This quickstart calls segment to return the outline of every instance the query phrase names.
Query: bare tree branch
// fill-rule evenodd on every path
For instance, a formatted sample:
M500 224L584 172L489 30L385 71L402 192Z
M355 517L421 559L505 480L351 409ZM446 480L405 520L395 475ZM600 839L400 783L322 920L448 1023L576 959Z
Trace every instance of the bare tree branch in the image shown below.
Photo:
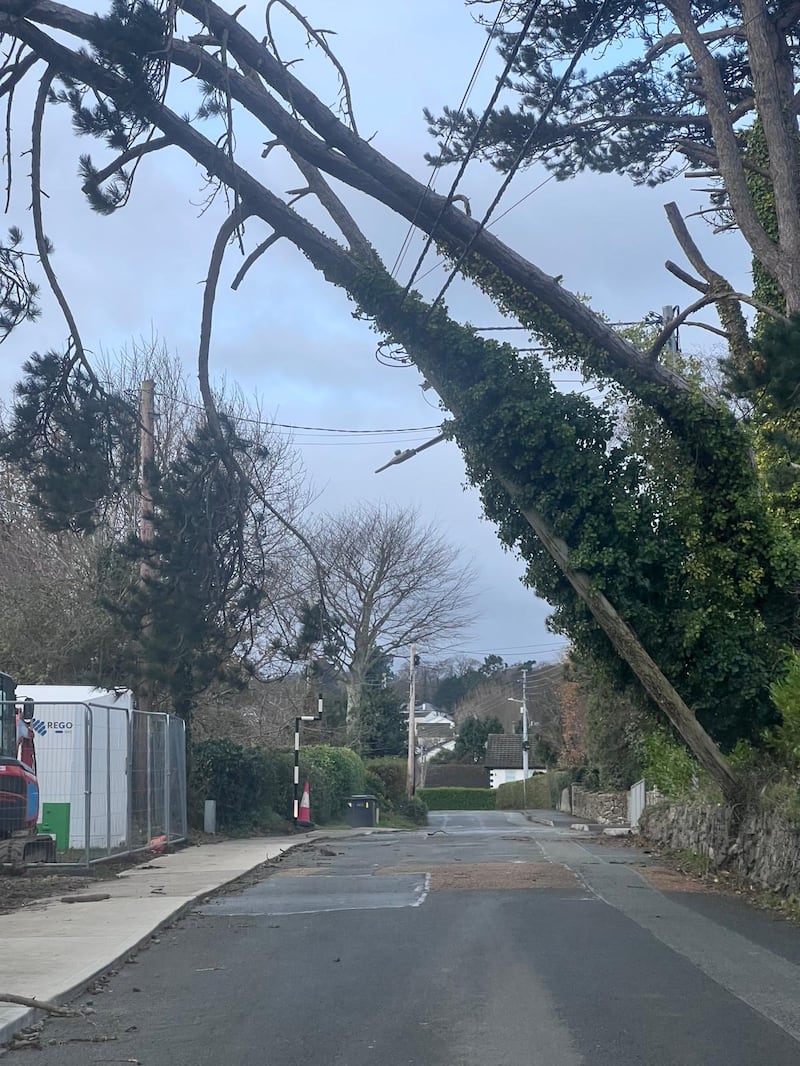
M666 0L666 5L672 14L701 78L704 102L708 112L721 171L724 177L725 186L738 222L745 237L757 257L769 272L784 283L791 280L787 273L786 261L779 248L763 227L747 185L740 149L731 121L730 111L720 69L696 25L689 0ZM800 283L789 303L800 307ZM761 8L761 0L753 0Z
M40 1000L30 997L9 993L4 993L0 992L0 1002L4 1002L8 1003L42 1010L50 1014L66 1017L75 1017L79 1016L79 1012L68 1008L62 1007L45 1000Z
M692 265L700 276L706 280L708 294L714 293L719 316L723 326L730 339L732 353L738 359L745 359L750 351L750 342L747 324L741 309L738 296L733 294L731 285L723 276L709 266L690 234L676 204L672 202L664 206L666 214L678 242ZM694 288L700 288L696 282L688 281Z
M308 21L289 0L269 0L265 12L268 37L277 57L277 51L271 27L271 20L270 16L272 7L278 4L291 13L296 20L305 28L310 38L314 40L328 58L335 68L339 76L346 103L346 112L349 117L351 129L358 136L358 131L355 119L349 80L343 67L325 39L325 34L332 31L323 31L314 29Z
M290 156L307 181L309 190L314 194L333 220L347 241L351 250L367 262L375 263L379 261L375 251L340 198L336 194L317 168L307 162L297 153L289 150Z
M673 262L668 260L664 263L667 270L686 284L704 293L708 291L708 284L695 278L686 271Z
M646 61L651 62L655 59L660 57L675 46L684 43L683 33L672 33L664 36L647 50L644 57ZM732 37L744 39L744 29L742 25L735 25L714 30L700 32L700 38L705 42L715 41Z
M219 445L221 457L231 477L235 480L241 479L249 484L264 506L304 547L313 561L321 598L324 603L324 565L310 541L296 524L273 505L260 488L248 476L230 449L223 433L215 400L210 384L209 371L209 357L212 331L213 311L219 275L227 244L251 213L249 209L243 207L230 215L221 226L213 247L204 291L198 359L198 374L201 394L209 425Z
M48 67L40 82L34 108L32 127L31 173L32 216L38 253L50 286L66 320L74 350L74 362L80 362L93 384L99 389L100 385L90 364L82 343L75 318L58 281L50 261L49 244L44 232L42 216L41 161L41 150L44 109L49 91L56 72L52 67Z
M700 298L673 318L668 321L660 332L650 349L649 354L651 358L656 359L670 337L692 314L706 306L717 301L717 296L709 294Z
M256 247L247 257L244 263L236 275L231 285L232 290L237 290L249 270L260 257L273 245L281 238L281 234L273 233Z

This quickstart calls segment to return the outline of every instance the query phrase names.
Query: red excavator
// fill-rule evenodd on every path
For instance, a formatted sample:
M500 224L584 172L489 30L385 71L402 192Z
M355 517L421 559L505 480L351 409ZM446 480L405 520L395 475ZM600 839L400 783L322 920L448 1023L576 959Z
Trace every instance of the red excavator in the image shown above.
M31 863L55 861L55 840L50 836L37 833L40 797L36 771L36 760L33 721L35 708L32 700L26 700L20 705L16 704L14 683L8 675L0 672L0 863L18 869Z

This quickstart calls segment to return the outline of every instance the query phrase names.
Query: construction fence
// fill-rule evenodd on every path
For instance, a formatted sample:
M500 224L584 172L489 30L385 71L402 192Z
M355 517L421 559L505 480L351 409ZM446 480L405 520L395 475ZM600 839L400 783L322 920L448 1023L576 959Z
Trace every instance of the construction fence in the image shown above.
M88 864L146 848L183 840L187 835L185 722L175 716L91 703L36 703L33 722L38 776L41 796L40 831L55 835L58 861Z

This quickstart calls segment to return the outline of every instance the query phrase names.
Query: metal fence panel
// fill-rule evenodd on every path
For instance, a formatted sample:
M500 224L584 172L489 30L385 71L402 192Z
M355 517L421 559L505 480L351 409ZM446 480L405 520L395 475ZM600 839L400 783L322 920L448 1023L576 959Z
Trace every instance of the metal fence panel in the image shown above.
M633 828L638 826L641 816L644 811L646 804L646 785L644 780L640 780L633 785L629 791L628 798L628 823Z
M37 703L33 721L41 799L40 830L57 835L58 861L87 863L144 848L161 838L166 842L177 842L187 835L185 723L174 716L87 703Z

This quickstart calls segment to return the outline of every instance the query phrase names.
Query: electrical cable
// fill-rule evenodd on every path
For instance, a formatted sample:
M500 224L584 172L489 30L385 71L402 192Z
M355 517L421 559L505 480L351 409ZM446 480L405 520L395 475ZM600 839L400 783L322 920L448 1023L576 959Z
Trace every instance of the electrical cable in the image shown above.
M464 109L488 53L505 6L506 0L502 0L493 24L486 37L484 45L458 107L459 114ZM421 195L403 242L391 270L391 276L394 277L401 266L410 245L414 232L417 218L428 193L442 164L437 162L430 175L425 190ZM450 128L443 144L443 151L448 148L453 135L453 127Z
M277 428L318 433L327 433L345 435L381 435L403 433L423 433L442 428L438 425L381 429L365 429L343 428L311 426L296 424L288 424L238 415L232 415L232 420L237 422L256 425L267 428ZM194 410L206 411L203 405L179 398L159 391L155 395L163 399L167 399Z
M485 127L490 118L497 100L502 90L534 17L543 0L534 0L526 16L515 42L510 51L504 68L498 80L489 102L474 132L464 157L461 162L456 176L427 236L423 250L404 289L404 297L407 295L434 240L436 231L445 212L452 204L459 183L470 161Z
M486 228L490 229L498 222L531 196L537 192L551 181L555 179L555 174L551 174L490 222ZM418 276L418 280L420 281L429 276L435 270L446 263L446 259L440 259L426 271ZM519 326L521 327L508 327L524 329L528 327Z
M590 41L607 7L608 0L602 0L599 7L548 102L542 110L533 128L525 140L498 191L477 228L459 257L442 289L430 307L428 313L430 315L442 299L456 276L478 237L486 227L490 218L520 166L539 131L558 101L562 92ZM538 5L533 4L532 10Z

